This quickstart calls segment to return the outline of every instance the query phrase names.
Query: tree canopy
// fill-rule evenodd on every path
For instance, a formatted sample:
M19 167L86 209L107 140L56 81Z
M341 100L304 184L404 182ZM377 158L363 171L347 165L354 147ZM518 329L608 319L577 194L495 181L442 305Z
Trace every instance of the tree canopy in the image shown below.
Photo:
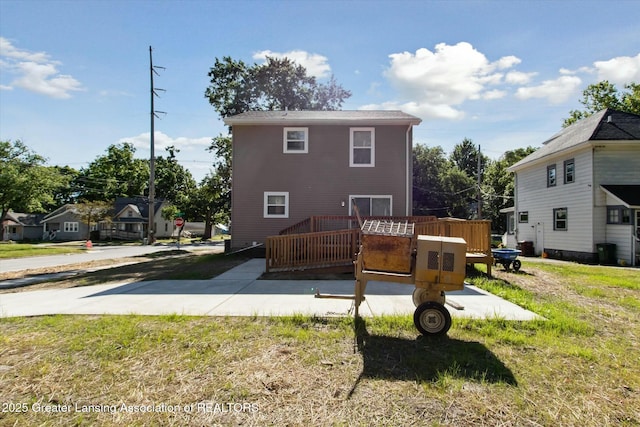
M145 160L134 158L135 148L130 142L117 145L110 145L107 149L107 154L97 158L86 168L81 169L76 182L78 190L78 199L86 201L107 200L113 200L117 197L131 197L143 195L148 188L149 176L149 162Z
M571 110L569 118L565 119L562 127L566 127L581 119L585 118L603 109L610 108L621 111L640 115L640 84L632 82L624 85L625 91L619 91L615 85L606 80L590 85L583 91L583 98L579 101L585 108L582 110Z
M339 110L344 100L351 96L351 92L340 86L332 76L328 83L318 83L315 77L308 75L306 69L287 58L266 57L266 63L249 66L242 61L237 61L225 55L221 60L217 58L214 65L209 72L210 84L204 93L210 103L223 118L251 110Z
M0 141L0 220L4 220L10 210L17 212L43 212L54 203L54 195L56 191L68 184L56 168L45 165L46 159L30 149L20 140L12 141ZM4 228L1 228L0 233L4 233ZM0 236L1 240L5 236Z

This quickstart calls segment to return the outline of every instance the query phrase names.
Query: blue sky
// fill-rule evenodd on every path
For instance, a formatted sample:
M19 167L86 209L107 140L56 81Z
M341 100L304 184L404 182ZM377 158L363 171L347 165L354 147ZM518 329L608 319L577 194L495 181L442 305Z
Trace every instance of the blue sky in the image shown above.
M558 131L571 109L580 109L581 92L590 84L607 78L622 90L624 83L640 81L640 2L635 0L589 1L310 1L224 1L76 0L72 1L0 0L0 140L21 140L54 165L68 165L79 169L106 152L107 146L127 141L135 144L139 158L149 157L150 104L149 46L153 47L154 64L166 67L155 79L155 87L167 89L155 102L155 109L168 113L155 121L156 155L165 155L164 146L178 146L180 162L199 180L208 172L214 156L206 151L211 138L227 130L203 94L209 82L207 75L216 58L227 56L250 63L261 63L265 55L293 57L322 82L331 75L354 95L343 104L343 109L400 109L424 120L414 133L414 143L443 147L447 153L466 137L481 146L484 153L495 159L507 150L539 144Z

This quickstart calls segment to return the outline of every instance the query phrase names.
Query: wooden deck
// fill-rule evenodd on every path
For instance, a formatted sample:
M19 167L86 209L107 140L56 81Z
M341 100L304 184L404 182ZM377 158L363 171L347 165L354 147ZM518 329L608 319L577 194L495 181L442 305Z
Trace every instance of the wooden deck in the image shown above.
M298 270L339 266L351 266L355 260L361 240L359 223L357 217L327 216L310 218L284 230L277 236L268 237L265 243L266 253L266 272L279 271ZM451 219L438 219L434 217L367 217L362 219L377 219L411 223L415 224L414 235L429 235L464 238L467 243L467 264L486 264L487 273L490 277L493 260L491 249L491 222L486 220L474 221Z

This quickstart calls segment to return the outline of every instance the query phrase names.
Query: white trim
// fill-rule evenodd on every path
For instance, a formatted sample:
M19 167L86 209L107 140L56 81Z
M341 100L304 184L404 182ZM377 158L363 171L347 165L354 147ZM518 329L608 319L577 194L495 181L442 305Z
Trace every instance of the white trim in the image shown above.
M63 225L63 231L69 233L77 233L79 230L79 223L77 222L64 222Z
M354 215L353 208L353 199L356 198L382 199L389 199L390 204L389 207L389 216L393 216L393 195L349 195L349 215ZM361 215L368 216L369 215L365 215L361 213ZM372 216L379 216L377 215L370 215ZM371 209L371 203L370 206Z
M264 192L263 214L264 218L289 218L289 192ZM269 206L268 200L270 196L284 196L285 200L284 207L284 214L269 214L268 210ZM279 205L270 205L273 206L281 206Z
M375 167L375 127L354 127L350 129L349 144L349 167ZM370 148L371 154L371 159L370 163L362 164L364 163L354 163L354 132L370 132L371 138L371 144Z
M308 146L309 142L308 127L284 127L283 130L283 153L292 154L304 154L308 153ZM288 134L289 131L300 131L304 132L304 140L303 138L304 148L301 150L292 150L288 148L288 141L289 143Z

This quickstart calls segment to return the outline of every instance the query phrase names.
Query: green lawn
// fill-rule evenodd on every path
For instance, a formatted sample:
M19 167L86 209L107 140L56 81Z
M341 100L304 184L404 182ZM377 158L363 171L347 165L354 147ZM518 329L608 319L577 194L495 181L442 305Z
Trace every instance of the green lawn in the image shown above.
M20 243L2 243L0 246L0 259L7 258L17 258L46 255L53 255L82 252L86 249L78 243L71 245L32 244Z

